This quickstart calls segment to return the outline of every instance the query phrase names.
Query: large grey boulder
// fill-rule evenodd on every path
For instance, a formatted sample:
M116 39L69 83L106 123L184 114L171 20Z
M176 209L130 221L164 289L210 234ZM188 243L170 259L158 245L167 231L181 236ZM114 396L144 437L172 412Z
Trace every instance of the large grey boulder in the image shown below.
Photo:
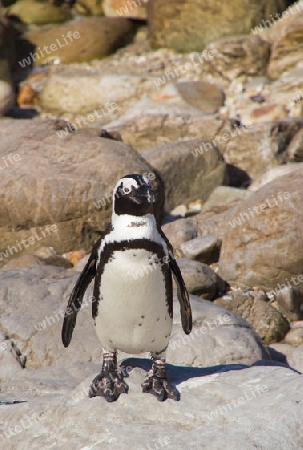
M77 271L48 266L34 266L8 271L0 272L0 330L19 350L27 368L38 368L53 365L63 365L70 361L82 360L99 362L101 358L101 346L94 329L93 321L91 317L92 284L85 295L81 311L78 314L77 323L70 346L65 350L61 341L61 332L64 311L70 294L79 275ZM194 360L202 365L210 365L235 362L252 363L259 359L268 359L269 355L259 339L248 323L221 307L192 295L191 300L195 332L192 332L189 343L181 328L181 323L178 300L174 300L174 331L168 356L168 361L180 364L192 365Z
M110 218L112 201L112 191L118 179L128 173L146 173L157 190L158 201L155 207L157 217L161 216L164 200L164 190L159 184L151 166L135 151L123 143L99 137L101 132L93 129L79 130L71 133L66 129L59 129L53 120L27 120L17 121L4 118L1 122L0 143L0 154L6 166L1 172L0 189L1 193L0 210L0 248L3 264L15 255L33 251L39 247L53 247L59 253L82 248L89 250Z

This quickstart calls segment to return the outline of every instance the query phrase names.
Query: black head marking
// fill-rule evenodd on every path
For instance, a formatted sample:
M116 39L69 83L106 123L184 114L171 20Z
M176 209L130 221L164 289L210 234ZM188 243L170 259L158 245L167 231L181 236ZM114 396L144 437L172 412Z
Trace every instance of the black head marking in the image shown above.
M154 192L148 178L139 174L129 174L119 180L116 186L114 194L114 211L117 215L126 214L137 216L142 216L153 212Z

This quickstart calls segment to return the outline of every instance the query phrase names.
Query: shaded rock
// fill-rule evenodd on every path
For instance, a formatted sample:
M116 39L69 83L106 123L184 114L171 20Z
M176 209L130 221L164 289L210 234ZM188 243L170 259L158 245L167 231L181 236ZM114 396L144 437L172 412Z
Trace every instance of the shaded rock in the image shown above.
M189 293L200 296L204 298L209 300L213 300L217 296L225 292L226 290L226 284L208 265L201 263L197 261L193 261L185 258L181 258L177 260L187 289Z
M202 208L203 212L211 207L219 205L223 203L227 203L239 199L244 199L248 198L251 194L249 191L228 186L217 186L210 195L206 202L203 204Z
M278 343L273 343L268 346L267 348L270 352L271 356L273 360L284 360L280 362L283 362L287 364L288 364L292 367L296 369L298 369L295 367L288 363L289 358L292 353L295 349L292 345L281 342L276 342Z
M49 111L55 111L60 113L67 112L74 114L81 114L93 111L92 117L88 116L78 122L80 126L84 125L88 126L92 123L104 118L109 121L112 114L116 114L119 103L123 102L136 95L138 87L142 80L142 77L94 74L85 72L72 75L73 71L51 76L45 86L40 97L40 104L43 109Z
M134 19L144 20L147 19L147 13L146 8L149 0L138 1L136 2L131 2L128 0L103 0L103 7L105 15L109 17L114 17L118 16L123 17Z
M170 210L181 203L188 203L193 200L199 199L206 200L215 187L222 184L225 178L225 162L217 148L210 143L206 143L207 147L206 151L196 157L192 156L194 151L202 146L202 142L197 140L187 141L170 143L144 150L140 153L149 163L158 170L163 180L165 180L166 204L166 209Z
M122 18L88 17L76 21L39 31L29 33L25 37L38 48L42 49L46 46L48 50L40 52L36 58L36 64L42 64L56 61L63 64L88 61L105 57L121 47L131 42L135 32L135 25L126 19ZM71 37L67 38L67 45L62 35L66 37L69 32Z
M220 4L206 0L191 0L183 1L179 0L175 1L171 0L164 2L160 0L155 0L149 4L148 15L150 34L150 40L153 48L170 47L180 52L201 51L211 42L224 37L244 34L248 34L252 28L260 23L263 18L269 16L283 10L285 6L285 1L260 1L247 4L244 0L234 0L225 4Z
M221 299L215 300L215 303L220 305L247 320L257 332L265 344L268 344L282 340L289 329L289 324L279 311L278 311L268 303L262 299L254 298L250 295L245 293L234 291L230 291L227 296L222 297Z
M119 178L128 173L145 173L158 191L157 197L161 204L160 208L155 204L155 214L160 219L159 210L163 211L164 191L151 167L138 153L122 143L98 137L98 130L93 130L95 134L84 133L85 130L79 130L60 138L52 120L18 121L3 118L0 136L0 153L8 164L2 171L1 183L0 222L0 245L2 261L7 262L12 257L30 252L42 246L53 247L57 253L62 254L73 249L82 248L89 251L111 216L112 189ZM33 172L33 161L35 161L35 169ZM8 160L8 154L14 155Z
M176 83L176 87L179 93L184 100L191 105L201 110L206 113L213 113L217 112L220 107L224 104L225 97L224 93L217 85L203 81L181 81Z
M186 246L183 247L182 250L184 257L201 262L201 263L210 264L218 262L219 258L222 241L219 239L211 235L204 236L198 237L186 242Z
M293 367L302 373L303 373L303 344L301 344L291 352L287 358L287 360L290 366Z
M106 125L106 130L111 131L115 130L121 133L124 142L138 150L147 149L155 145L160 145L167 142L173 142L186 139L189 140L197 139L207 141L212 139L219 131L222 126L222 121L207 116L197 109L189 105L180 105L161 103L153 103L148 99L141 100L131 108L120 118ZM204 152L204 148L195 150L194 155L198 155Z
M43 2L36 0L18 0L15 4L11 6L9 10L10 14L16 16L21 20L26 23L31 24L44 25L42 24L60 23L65 21L71 18L71 14L68 9L59 7L49 2Z
M299 130L293 138L290 143L287 149L287 156L290 162L297 162L295 163L303 162L303 130Z
M179 249L184 243L192 239L197 236L197 228L192 220L184 218L186 219L179 219L173 222L165 224L162 228L165 234L169 240L175 251Z
M67 450L88 448L93 445L97 448L109 446L124 449L129 445L133 450L165 448L178 450L204 448L211 450L223 449L226 445L227 435L235 450L256 447L273 450L279 446L288 450L298 450L302 442L301 423L302 401L302 376L279 363L266 366L266 362L249 367L245 365L231 365L207 368L168 367L168 376L181 393L181 402L167 401L163 405L150 395L143 394L140 385L150 367L150 361L130 358L123 362L131 371L126 381L130 387L128 395L122 395L115 404L106 403L102 398L87 399L87 392L91 381L100 369L100 365L89 363L74 363L59 367L35 370L25 369L13 379L4 382L2 388L3 402L26 398L26 402L12 405L3 403L1 407L3 424L3 445L9 445L16 450L37 447L37 435L40 448L59 446ZM9 437L9 429L15 430L18 425L22 431ZM102 421L97 413L102 407ZM205 404L201 409L201 397ZM29 427L27 418L32 421Z
M291 328L285 336L284 338L284 342L288 344L290 344L297 347L303 343L303 325L302 327L296 328Z
M299 169L303 169L303 164L301 163L289 163L289 164L278 166L270 170L269 171L253 180L252 184L248 187L249 191L256 191L268 183L278 178L287 174L290 174L294 172ZM297 133L303 133L303 131L303 130L302 130ZM287 151L288 151L291 144L290 145Z
M205 70L204 73L212 75L220 79L230 82L234 79L241 76L259 76L265 74L270 52L270 45L259 37L254 35L247 36L236 36L214 42L209 45L206 50L207 54L213 54L214 58L207 60L204 66Z
M0 58L0 116L4 115L13 105L15 100L15 94L10 73L8 60Z
M221 249L219 265L219 274L226 280L237 285L246 287L255 286L263 287L267 290L278 288L280 283L293 284L290 277L295 277L296 289L302 290L303 284L298 278L302 273L302 265L303 245L301 227L303 216L301 196L303 179L303 171L300 169L290 174L280 177L264 186L247 199L236 206L225 215L225 233L222 239L223 243Z
M257 123L252 127L248 128L239 133L235 130L234 137L229 134L229 139L223 140L224 132L224 128L220 131L220 135L215 139L216 144L223 155L227 163L232 164L247 172L252 178L261 175L271 169L288 161L287 150L289 144L298 131L302 129L303 125L303 120L288 119L278 121Z
M20 353L11 340L7 339L1 332L0 334L0 380L10 379L18 374L18 372L21 372L24 366L25 361L21 358L20 360Z
M282 27L277 34L277 35L273 42L270 60L267 72L270 78L277 79L284 71L288 71L293 68L295 68L302 59L303 49L303 13L301 8L301 12L294 14L292 20L287 21L280 25ZM272 33L276 32L274 29Z
M303 293L293 287L286 286L278 291L279 292L275 294L276 304L274 305L288 320L293 321L299 320L302 318L301 307L303 303ZM303 274L302 277L302 282L303 280Z

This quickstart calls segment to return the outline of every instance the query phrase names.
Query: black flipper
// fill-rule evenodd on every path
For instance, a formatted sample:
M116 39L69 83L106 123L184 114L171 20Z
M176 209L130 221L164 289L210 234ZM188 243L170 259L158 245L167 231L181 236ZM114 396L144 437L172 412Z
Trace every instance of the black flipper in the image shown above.
M162 230L160 230L161 235L165 241L167 245L169 252L169 265L174 277L175 281L177 285L177 295L180 305L181 319L182 327L185 333L185 334L189 334L192 329L192 317L191 308L189 300L189 296L181 273L180 269L175 259L173 254L173 250L172 246Z
M92 252L86 265L81 273L71 294L68 303L65 313L63 325L61 334L64 347L68 347L70 343L72 336L73 331L76 323L77 314L81 307L84 294L89 285L96 275L96 269L98 257L98 250L100 246L103 235L96 243L93 248Z

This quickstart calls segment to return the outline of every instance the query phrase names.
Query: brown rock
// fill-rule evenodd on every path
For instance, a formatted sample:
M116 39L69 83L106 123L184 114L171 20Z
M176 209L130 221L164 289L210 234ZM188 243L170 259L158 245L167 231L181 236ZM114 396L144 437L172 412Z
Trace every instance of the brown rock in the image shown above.
M227 3L218 2L211 0L168 0L164 2L161 0L153 0L148 11L148 15L150 30L150 38L152 47L156 48L165 47L170 47L180 52L201 51L211 42L224 37L245 34L249 33L252 27L259 25L263 18L282 10L285 8L285 1L266 0L256 1L248 3L242 0L233 0Z
M55 121L47 120L21 120L3 119L0 135L0 154L6 163L1 172L0 231L0 254L3 262L7 262L8 258L23 254L43 246L52 247L60 254L79 248L90 250L92 244L98 237L100 232L109 220L111 215L112 189L119 178L128 173L145 173L158 191L157 196L163 208L164 198L164 190L156 180L158 179L150 165L135 151L121 142L98 137L98 129L92 135L79 130L60 138L55 126ZM156 203L155 213L158 218L159 209Z
M249 187L249 191L256 191L262 187L266 184L280 177L294 172L299 169L303 169L303 163L289 163L284 165L275 167L264 174L260 176L253 180L253 181ZM290 158L290 148L293 148L292 145L293 142L300 133L303 144L303 130L300 130L295 136L291 142L287 150L288 155Z
M105 57L132 40L135 32L135 25L130 21L123 18L87 17L76 21L30 33L25 36L30 42L36 45L42 51L36 52L37 55L35 60L36 64L41 64L55 61L64 64L88 61ZM48 52L43 50L46 45Z
M220 40L212 43L207 47L206 51L207 55L211 53L215 56L204 64L205 71L204 74L209 74L223 80L230 82L243 75L250 76L259 76L265 74L270 52L270 47L269 43L263 40L258 36L252 35L247 36L238 36Z
M168 142L173 142L188 139L210 140L218 133L221 128L223 123L221 120L206 116L203 112L189 105L179 105L163 103L153 103L149 100L143 99L129 111L120 118L106 125L107 131L118 131L121 135L125 143L138 150L147 149L155 145L159 145Z
M280 120L287 117L287 112L286 108L282 105L274 104L270 104L266 105L260 106L252 110L248 117L245 117L245 115L242 115L242 119L246 122L254 123L264 121L268 122L269 121L273 121Z
M293 107L297 104L302 103L303 99L303 68L297 68L286 72L282 74L279 79L272 83L270 89L270 101L278 104L283 105L290 111L290 115L292 116Z
M69 252L64 255L67 260L74 266L83 258L85 257L85 252L82 250L78 251L73 251Z
M198 237L186 242L186 245L182 249L183 254L185 258L198 261L202 263L209 264L216 263L219 259L220 249L222 244L221 240L211 235L207 235Z
M225 163L220 153L215 146L210 143L204 143L202 141L192 140L165 144L142 151L141 154L150 164L158 170L163 180L165 180L166 200L165 206L168 211L183 203L187 204L192 201L198 198L206 200L214 188L222 184L225 178ZM192 152L206 144L206 150L195 158Z
M299 327L301 328L293 328L286 334L284 338L284 342L287 344L290 344L297 347L303 343L303 327Z
M184 218L186 219L179 219L173 222L165 224L162 228L164 232L168 238L174 249L176 251L186 242L197 236L197 228L194 222L190 219Z
M303 121L298 119L290 119L288 118L283 120L257 123L247 128L244 127L231 129L226 125L221 129L219 134L213 140L216 144L223 155L227 163L234 165L245 171L253 178L261 175L271 169L288 161L287 150L288 145L299 130L303 128ZM226 138L224 142L224 135Z
M214 84L203 81L182 81L175 84L179 93L184 100L191 105L201 110L206 113L213 113L217 112L220 107L224 104L225 96L223 91L219 87Z
M9 11L11 15L16 16L23 22L30 24L34 24L41 25L53 23L60 23L65 21L71 18L71 14L69 10L65 8L61 8L49 2L42 2L35 0L20 0L10 7Z
M199 262L190 260L185 258L182 258L177 260L179 266L187 289L189 293L200 296L205 299L212 300L220 293L222 295L226 290L226 286L224 282L214 271L214 270L207 265ZM177 287L174 285L175 289Z
M303 15L302 4L300 10L300 11L292 16L293 18L286 21L281 21L279 25L279 29L276 34L274 27L271 33L275 38L273 42L270 60L267 71L269 78L276 79L284 72L296 67L301 60L302 62L303 48Z
M30 85L26 84L25 84L20 87L20 89L17 98L17 102L19 106L23 106L32 105L37 102L37 95L36 93Z
M116 17L116 16L129 18L143 20L147 19L147 13L146 8L149 0L136 1L124 0L103 0L103 7L105 15L109 17Z
M227 295L222 298L214 301L215 303L220 305L240 316L253 326L265 344L268 344L282 340L289 329L289 323L282 315L282 314L264 300L254 298L248 294L231 290Z
M230 283L246 287L259 286L267 290L279 288L279 284L291 282L291 276L296 278L297 288L302 290L303 284L298 278L302 273L303 235L301 227L303 220L302 200L303 178L303 170L299 169L291 174L280 177L267 184L227 213L225 217L223 241L220 255L219 272L222 277Z

